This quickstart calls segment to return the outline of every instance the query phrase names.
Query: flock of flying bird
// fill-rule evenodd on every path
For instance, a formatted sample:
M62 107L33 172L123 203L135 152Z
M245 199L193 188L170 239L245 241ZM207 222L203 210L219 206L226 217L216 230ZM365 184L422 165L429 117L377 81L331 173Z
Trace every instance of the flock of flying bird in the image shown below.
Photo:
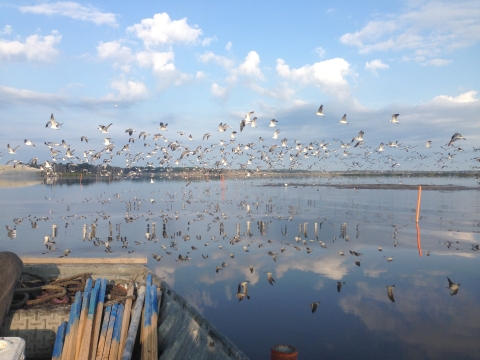
M27 162L11 159L6 163L16 166L39 166L47 174L54 173L54 164L60 161L68 161L72 168L81 163L98 164L102 175L122 175L112 174L109 166L113 163L115 155L125 158L126 176L136 176L147 168L163 167L170 171L174 166L186 166L201 169L234 169L243 170L248 178L256 171L280 168L301 169L303 159L316 158L315 162L306 168L310 170L326 170L321 161L334 157L340 160L353 159L350 163L344 162L349 169L362 168L366 163L374 164L368 159L374 154L382 154L386 147L397 148L411 154L411 158L425 159L414 147L391 141L387 144L382 142L375 150L365 146L364 131L360 132L347 142L334 139L332 144L325 141L315 141L305 144L295 140L293 146L288 146L288 139L278 139L281 132L277 127L279 121L271 119L267 127L275 128L272 138L279 141L268 146L261 136L256 144L252 142L244 144L237 142L238 132L225 123L219 123L217 131L222 136L229 132L228 139L207 146L199 145L194 149L179 140L171 141L167 139L168 124L161 122L158 127L161 132L152 135L145 131L139 131L138 137L133 135L138 131L132 128L125 129L128 138L120 149L108 135L113 124L99 125L97 129L106 136L103 140L103 148L99 150L84 150L82 158L74 153L77 151L64 141L58 142L44 142L50 153L50 158L42 162L36 157ZM465 150L452 144L458 140L466 140L461 134L455 133L440 153L438 163L441 168L450 166L455 152L464 152ZM238 130L242 133L247 126L257 128L257 118L253 116L255 111L249 111L240 122ZM249 299L248 288L249 280L239 282L236 296L238 300ZM59 123L52 114L45 127L55 130L61 130L64 123ZM391 169L399 165L395 158L390 155L376 160L384 159ZM101 241L93 235L93 243L104 244L106 252L112 252L110 241ZM455 284L448 278L449 287L452 295L457 295L460 284ZM45 236L45 245L50 252L54 248L55 241L50 237ZM7 144L8 155L16 155L20 145L13 147ZM387 297L394 303L393 286L387 286ZM354 155L348 151L351 147L364 149L363 153ZM272 272L266 272L268 283L273 286L275 281ZM82 135L79 142L91 145L90 136ZM234 245L242 240L238 232L229 242ZM399 114L393 114L390 123L399 125ZM140 142L144 151L132 152L132 147ZM220 266L216 266L217 274L229 265L224 261ZM189 261L191 257L179 254L177 261ZM137 218L126 213L125 222L133 222ZM165 213L161 215L165 225L172 218ZM320 302L311 303L311 313L315 312ZM183 193L183 200L190 199L192 195L191 191ZM24 139L24 145L37 147L31 140ZM208 141L212 134L205 132L201 141ZM342 124L348 124L346 113L338 122ZM307 245L307 241L297 236L295 242ZM278 254L269 250L269 254L275 262ZM324 116L322 104L315 115ZM157 254L151 254L158 262L163 257ZM337 282L338 293L345 282ZM297 245L287 244L298 250L305 250ZM351 250L350 254L358 257L363 255ZM433 142L427 141L424 147L431 148ZM221 217L210 214L216 223ZM126 239L122 237L123 248L128 246ZM177 135L182 138L186 133L178 130ZM68 256L71 249L67 249L62 256ZM189 134L186 141L193 141L193 136ZM247 253L251 244L242 247ZM252 274L255 266L249 265L249 270ZM332 149L336 143L340 143L340 148ZM328 247L324 242L318 241L322 247ZM393 257L384 257L389 262L393 261ZM169 253L167 247L163 244L162 249ZM9 233L16 230L7 226ZM356 265L360 267L360 260L355 260ZM177 248L173 240L170 247ZM199 250L195 246L191 246L192 251ZM284 252L286 247L282 247L279 251ZM306 251L313 251L307 246ZM209 257L203 255L204 260ZM158 161L154 163L155 156ZM235 256L232 252L230 258Z
M102 175L113 175L110 165L121 166L131 170L129 175L134 176L142 169L164 168L168 170L174 167L187 167L203 170L227 169L244 171L246 176L250 176L256 172L264 170L289 169L299 169L319 171L328 171L333 163L345 165L345 170L385 170L394 169L400 165L399 161L414 163L417 170L426 170L431 166L426 163L426 159L436 156L432 170L452 170L458 168L454 157L461 153L471 152L453 144L458 140L467 140L459 133L455 133L447 144L440 146L441 150L429 154L421 153L417 147L403 144L398 141L381 142L377 147L367 146L364 139L364 131L360 131L349 142L334 138L332 142L316 140L306 143L296 140L292 142L286 138L280 139L281 130L277 127L280 122L272 118L268 123L268 128L275 128L272 137L275 142L268 144L261 135L256 142L240 143L237 138L247 127L257 128L257 118L251 110L240 121L238 131L225 123L219 123L217 130L221 137L228 136L213 143L205 144L213 134L205 132L199 145L194 148L189 142L195 141L192 134L187 135L184 131L176 131L175 140L167 139L168 124L160 122L157 133L152 135L147 131L138 131L132 128L127 128L124 133L128 135L122 145L117 146L116 142L109 136L113 123L101 125L97 128L104 137L102 143L98 143L98 136L93 136L96 146L102 145L101 149L86 148L92 143L88 135L78 136L83 149L79 151L65 141L43 141L51 155L39 161L40 153L28 161L11 158L6 164L15 166L38 166L44 171L50 174L54 172L54 163L65 162L75 171L75 166L86 163L99 166ZM52 113L50 119L44 127L55 130L61 130L65 124L57 121ZM8 155L17 155L21 154L20 145L7 145ZM480 161L480 157L475 157L468 161L470 168L474 170L480 169L474 164ZM390 123L399 124L399 114L393 114ZM37 147L32 140L24 139L24 146ZM387 155L386 148L406 151ZM325 117L322 104L315 115ZM338 122L342 124L348 124L346 113ZM425 141L425 148L432 148L432 141ZM472 151L477 152L480 148L474 147Z

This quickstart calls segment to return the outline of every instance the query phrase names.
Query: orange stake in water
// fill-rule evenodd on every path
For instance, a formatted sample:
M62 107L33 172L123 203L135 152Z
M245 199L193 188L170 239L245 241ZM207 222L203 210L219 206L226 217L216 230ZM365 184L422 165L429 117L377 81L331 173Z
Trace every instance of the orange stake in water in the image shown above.
M420 206L421 198L421 193L422 189L420 185L419 187L418 192L418 198L416 212L416 223L418 223L419 219Z

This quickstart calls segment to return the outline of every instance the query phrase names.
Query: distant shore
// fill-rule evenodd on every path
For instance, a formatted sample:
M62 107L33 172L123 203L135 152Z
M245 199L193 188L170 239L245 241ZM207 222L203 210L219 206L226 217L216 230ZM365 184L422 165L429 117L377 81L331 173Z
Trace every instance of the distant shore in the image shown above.
M479 187L475 187L452 185L438 185L420 184L416 185L396 184L319 184L297 183L288 183L287 185L284 183L272 183L270 184L265 184L260 186L285 187L315 187L313 186L332 187L341 189L370 190L418 190L419 186L421 186L423 190L448 191L452 191L473 190L477 191L480 190L480 185Z
M29 167L25 166L21 166L21 165L14 168L13 166L7 165L0 165L0 174L14 174L12 173L20 174L24 172L27 173L38 173L42 171L39 169Z

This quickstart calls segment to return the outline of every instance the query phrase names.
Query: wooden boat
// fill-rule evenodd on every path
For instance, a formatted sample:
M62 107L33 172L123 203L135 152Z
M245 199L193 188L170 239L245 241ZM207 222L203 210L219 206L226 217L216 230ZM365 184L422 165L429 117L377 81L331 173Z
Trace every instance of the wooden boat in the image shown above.
M248 359L230 340L218 332L216 328L168 285L146 267L147 258L118 259L92 258L85 259L71 258L65 257L56 259L34 258L23 258L24 271L42 276L47 279L59 279L69 277L77 274L90 273L93 279L105 278L111 284L143 283L149 274L153 283L162 292L159 300L158 324L156 328L159 359ZM61 323L68 320L72 304L50 304L36 305L18 309L11 309L4 319L0 332L0 336L9 337L22 337L26 342L26 355L28 359L41 359L52 358L56 334ZM140 351L138 338L133 357Z

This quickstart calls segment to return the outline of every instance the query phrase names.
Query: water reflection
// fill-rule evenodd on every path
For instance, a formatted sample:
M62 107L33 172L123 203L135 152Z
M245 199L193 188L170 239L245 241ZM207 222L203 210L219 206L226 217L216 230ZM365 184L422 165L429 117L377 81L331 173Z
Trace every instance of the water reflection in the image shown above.
M109 181L102 179L57 182L50 186L40 185L17 189L1 189L0 224L6 228L0 234L0 248L26 256L117 257L146 256L153 271L171 285L248 355L254 359L268 357L270 347L279 342L295 346L303 359L316 359L320 351L325 358L415 358L476 357L479 350L480 327L478 274L480 194L476 191L443 192L423 190L420 223L415 222L416 192L405 190L361 190L311 186L315 179L301 179L310 186L284 186L283 183L299 183L299 179L282 179L282 186L263 186L275 181L230 179L206 182L157 179L153 184L147 179ZM354 182L349 178L328 180L332 182ZM459 179L461 185L469 179Z

